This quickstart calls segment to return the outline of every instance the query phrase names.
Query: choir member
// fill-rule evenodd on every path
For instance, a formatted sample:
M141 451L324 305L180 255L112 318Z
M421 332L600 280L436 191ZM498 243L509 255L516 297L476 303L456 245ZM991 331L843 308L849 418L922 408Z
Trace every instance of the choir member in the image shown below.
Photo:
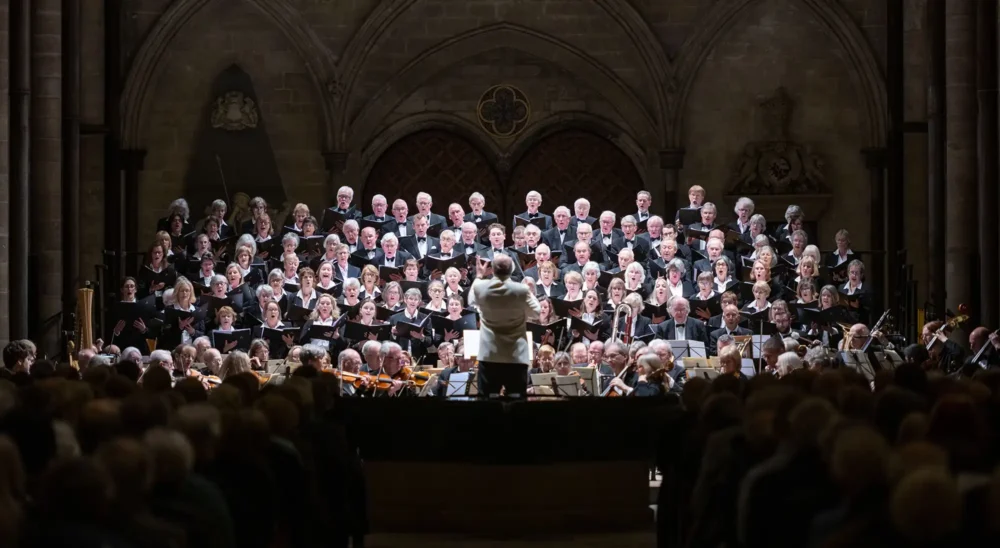
M740 197L737 201L734 207L734 212L738 218L728 225L729 228L741 235L748 233L750 229L750 220L754 213L755 206L753 201L747 197Z
M336 292L337 288L337 283L334 278L333 269L333 265L328 262L321 262L318 268L317 275L318 279L315 287L318 292L331 294Z
M337 305L344 307L345 309L355 307L362 301L359 297L361 289L361 282L356 278L350 278L345 280L342 287L342 295Z
M445 301L445 291L444 284L439 281L433 281L429 283L427 290L430 298L431 299L422 307L426 310L433 312L442 312L446 310L447 304Z
M303 308L312 310L318 302L318 293L315 289L315 273L310 267L304 267L299 271L298 276L300 282L299 291L291 298L291 307Z
M357 220L351 219L344 223L342 232L343 238L343 243L347 245L350 253L356 252L359 246L359 242L360 228Z
M444 227L447 223L447 219L440 215L432 212L433 200L431 195L425 192L418 192L415 199L415 203L417 208L418 214L425 216L428 220L429 226L437 226Z
M646 283L646 277L645 270L641 264L637 262L632 262L626 267L624 280L625 282L625 291L628 293L634 293L639 295L642 300L649 294L649 289Z
M604 307L605 311L613 314L614 310L621 304L626 294L624 280L617 278L613 278L609 283L607 293L607 298Z
M180 344L189 344L196 338L205 334L205 318L197 309L195 305L197 300L192 284L187 278L179 277L175 283L173 294L173 304L167 309L188 313L189 317L183 318L179 317L171 321L169 316L164 325L157 343L157 348L173 348Z
M671 315L671 319L660 324L656 329L658 336L663 339L670 340L695 340L708 344L708 334L704 323L689 317L690 311L690 302L684 297L674 297L671 301L668 309Z
M538 263L537 270L538 276L535 283L536 293L539 297L558 298L562 297L566 292L565 288L556 281L557 273L557 269L552 262L548 260Z
M302 328L299 337L300 344L304 345L308 344L318 346L332 353L336 353L346 346L338 330L332 327L341 314L332 296L323 294L318 297L315 307ZM326 326L331 328L322 338L311 338L310 332L314 326Z
M377 222L386 222L390 220L386 215L388 204L384 195L376 194L372 199L371 205L373 213L363 218L365 220Z
M362 270L360 280L362 284L361 291L359 295L359 300L380 300L381 290L378 286L380 280L379 271L377 267L373 265L366 265Z
M403 307L402 300L402 294L403 292L400 283L393 281L394 282L389 282L383 287L381 295L382 299L382 306L390 311L395 312L401 311Z
M424 321L426 314L421 313L419 309L422 299L421 290L413 288L406 291L404 295L405 310L394 315L390 319L394 340L403 348L419 359L425 356L427 347L432 343L432 339L423 331L411 331L396 330L402 321L412 324Z
M140 294L142 298L152 295L160 298L167 284L172 284L176 277L174 269L169 265L166 256L168 248L163 247L162 243L158 242L150 246L147 253L148 262L140 272L138 278L140 289Z
M758 280L753 283L752 293L755 298L744 306L743 310L752 314L771 308L771 303L768 299L771 292L771 287L766 281ZM756 272L758 262L756 262L754 268Z
M713 263L713 267L714 275L712 279L712 283L716 293L723 293L738 285L739 281L733 278L734 268L732 263L728 257L723 256L716 259Z
M599 291L600 268L596 262L588 261L584 265L581 271L584 280L583 287L584 290L592 290Z
M183 198L177 198L168 205L167 214L164 218L159 219L157 223L157 230L168 231L173 232L171 227L175 217L180 220L180 225L179 234L192 232L195 228L190 226L190 209L187 201Z
M484 210L486 204L484 196L478 192L473 192L470 196L469 201L470 211L465 217L465 221L487 226L492 223L498 221L497 215Z
M525 202L527 209L525 212L515 216L515 220L512 222L512 226L517 226L517 222L516 217L521 217L528 220L541 219L543 224L542 229L547 230L553 226L553 222L552 217L539 211L542 201L542 197L539 192L532 190L526 194Z
M678 258L675 258L667 264L666 271L667 286L671 296L678 297L685 297L693 295L696 291L693 285L684 279L686 268L685 264Z
M351 252L349 247L346 243L342 243L336 246L336 260L333 264L334 273L334 277L342 283L349 278L356 278L360 277L360 270L357 266L350 264L349 260Z
M283 232L293 232L301 235L304 231L304 225L305 221L310 215L309 207L303 203L299 203L293 208L292 215L292 224L284 226Z

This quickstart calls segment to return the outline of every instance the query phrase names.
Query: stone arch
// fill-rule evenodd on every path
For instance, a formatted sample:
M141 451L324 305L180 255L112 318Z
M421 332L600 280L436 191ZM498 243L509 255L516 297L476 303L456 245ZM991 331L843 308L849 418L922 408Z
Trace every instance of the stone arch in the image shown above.
M366 175L360 205L367 212L374 194L383 194L390 202L399 197L413 205L418 191L426 191L437 199L433 211L444 214L449 203L456 202L466 205L471 191L480 191L489 203L502 204L504 194L492 160L485 154L482 144L477 145L469 137L453 131L454 127L443 125L420 127L413 124L406 126L415 131L404 134L384 147Z
M568 130L582 130L603 137L621 149L624 154L628 156L641 176L646 172L647 156L639 142L612 121L590 113L581 111L568 111L554 114L527 126L507 148L507 161L510 166L516 166L526 154L538 143L553 134Z
M558 128L552 126L551 131L537 133L538 139L530 142L530 148L525 148L512 169L506 191L508 207L505 211L507 218L524 210L524 196L531 190L536 190L543 195L543 210L550 211L557 205L570 205L578 196L589 199L594 210L628 211L634 206L635 193L645 188L642 172L625 150L607 134L597 133L583 125Z
M817 17L820 23L828 29L836 42L843 48L850 61L849 71L856 80L864 106L867 141L866 147L882 147L885 143L888 112L885 81L877 59L863 34L844 7L836 0L797 0L804 3ZM683 119L689 94L705 59L716 45L730 29L740 14L757 0L720 0L698 28L697 33L687 40L675 64L676 78L670 83L676 90L676 107L671 110L672 119L667 123L669 147L681 147L683 138Z
M150 88L163 56L175 37L187 23L213 0L175 0L155 23L136 55L125 81L121 99L122 127L122 148L143 148L140 142L142 123ZM299 13L284 0L246 0L255 7L284 34L299 55L314 85L323 113L322 133L325 147L330 150L335 149L333 115L333 109L326 88L335 82L335 68L332 63L332 56L319 38Z
M360 157L361 162L359 182L365 185L372 168L387 150L399 141L413 134L427 130L438 130L450 132L464 139L483 155L488 161L491 168L496 170L497 161L501 156L502 152L495 142L482 132L480 128L471 121L450 113L437 112L433 113L419 113L405 117L393 123L384 129L362 149ZM363 194L363 187L359 191Z
M658 111L658 127L662 129L670 118L666 87L673 70L673 65L655 34L643 17L628 0L591 0L604 10L620 27L636 48L642 59L643 65L654 87L654 94ZM340 64L344 97L351 97L352 90L369 54L382 36L398 17L419 0L387 0L379 3L350 40L345 48ZM346 108L346 100L341 108ZM342 112L337 118L344 117ZM661 135L668 131L663 129Z
M531 55L548 60L574 74L604 95L611 104L615 105L632 131L647 138L653 138L657 133L657 123L627 86L608 69L579 50L552 37L530 29L506 23L502 23L466 32L420 54L372 96L350 128L349 150L357 149L359 143L368 142L382 121L406 98L433 76L463 60L475 55L498 48L499 43Z

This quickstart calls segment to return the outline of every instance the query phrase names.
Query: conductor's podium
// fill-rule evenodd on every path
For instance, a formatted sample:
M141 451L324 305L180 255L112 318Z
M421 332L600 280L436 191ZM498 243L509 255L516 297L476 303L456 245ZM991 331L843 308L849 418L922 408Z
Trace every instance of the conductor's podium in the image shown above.
M664 413L678 402L672 398L593 398L584 397L535 401L453 401L431 398L341 399L350 437L359 444L368 486L369 514L373 533L459 533L503 536L578 532L614 532L651 528L654 519L650 505L649 471L655 438Z

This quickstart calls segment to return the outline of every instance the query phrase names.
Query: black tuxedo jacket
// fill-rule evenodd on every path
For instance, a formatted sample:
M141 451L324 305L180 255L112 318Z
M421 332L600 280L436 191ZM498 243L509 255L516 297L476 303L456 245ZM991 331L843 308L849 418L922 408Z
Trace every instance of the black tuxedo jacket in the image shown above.
M742 235L749 235L750 231L749 222L747 224L746 229L741 231L739 226L738 221L734 220L726 225L726 228L738 233Z
M392 262L395 267L400 268L404 267L406 260L413 258L409 253L399 248L395 254ZM380 249L376 253L375 257L371 264L377 267L386 266L386 257L384 252Z
M439 225L443 227L448 225L448 219L442 215L431 212L428 215L429 226L434 226ZM411 227L416 214L410 216L408 220Z
M576 234L571 224L565 231L565 234L561 240L558 227L554 226L542 233L542 239L552 250L561 250L566 242L569 242L575 240Z
M406 236L413 236L414 234L413 223L411 219L407 219L405 223L401 223L397 220L393 218L390 222L386 224L383 234L390 232L394 233L397 237L401 237L399 228L404 225L406 229Z
M369 250L366 250L363 246L359 245L356 251L350 255L358 262L355 264L374 264L374 262L381 250L377 247L370 250L373 254L369 258Z
M651 324L650 319L645 316L639 315L635 317L635 338L641 337L652 333L656 336L655 326ZM620 333L624 333L625 325L625 318L619 318L618 331Z
M413 258L421 260L428 255L438 255L440 252L440 242L438 238L426 236L426 254L421 254L419 248L418 243L415 243L413 249L409 249Z
M349 278L360 278L360 268L354 265L348 264L347 269L346 278L338 263L332 263L334 278L342 282Z
M642 263L646 262L650 252L649 243L636 236L633 239L631 243L635 261ZM625 238L622 236L613 241L612 251L616 254L622 250L628 247L628 243Z
M511 277L514 280L520 282L523 278L523 273L520 266L520 262L513 252L507 251L504 253L511 257L513 261L514 271ZM477 253L479 257L492 261L495 255L492 247L482 247ZM474 276L474 271L469 274Z
M544 219L545 223L545 227L541 227L543 232L553 227L554 223L553 219L550 215L540 212L535 215L539 218ZM530 214L526 211L515 215L515 217L520 216L525 218L529 218ZM517 226L517 222L516 219L512 219L512 227Z
M582 222L591 225L591 227L596 229L598 223L598 219L588 215L586 219L582 220L575 216L575 214L571 217L570 224L570 228L575 232L578 225Z
M709 351L713 356L718 354L717 348L718 340L720 337L727 334L727 329L724 325L721 327L710 332ZM735 330L728 334L735 336L747 336L752 335L752 330L743 327L737 326Z
M497 214L492 213L484 210L480 215L470 212L465 215L463 220L466 222L471 222L479 224L489 224L499 222Z
M398 333L392 338L402 346L403 350L409 351L414 358L415 366L426 355L427 347L432 344L431 329L429 325L424 329L424 337L421 339L415 339L410 337L409 333ZM394 327L401 321L408 321L405 310L392 315L389 319L390 325ZM416 321L423 321L427 315L418 311Z
M703 342L707 347L709 343L707 329L703 323L690 315L685 323L685 340L695 340ZM662 323L657 326L657 337L667 340L676 340L675 324L675 320L671 319Z

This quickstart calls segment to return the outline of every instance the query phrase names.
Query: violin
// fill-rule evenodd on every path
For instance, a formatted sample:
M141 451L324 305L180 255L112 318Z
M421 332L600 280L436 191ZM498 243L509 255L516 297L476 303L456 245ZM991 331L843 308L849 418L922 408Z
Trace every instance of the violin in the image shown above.
M324 370L325 373L331 374L340 379L344 383L352 385L355 389L359 389L367 383L371 382L373 376L366 374L349 372L338 369Z

